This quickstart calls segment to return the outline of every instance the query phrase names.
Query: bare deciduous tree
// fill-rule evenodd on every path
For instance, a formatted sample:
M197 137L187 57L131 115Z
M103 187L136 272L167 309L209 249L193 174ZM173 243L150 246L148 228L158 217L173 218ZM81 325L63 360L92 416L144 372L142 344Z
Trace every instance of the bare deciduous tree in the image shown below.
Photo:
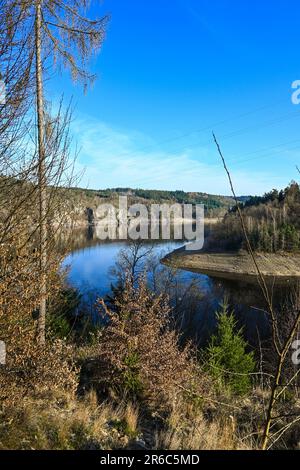
M37 124L36 131L36 139L33 135L34 159L37 172L37 183L39 214L39 221L40 284L41 294L38 328L38 338L40 345L45 343L45 327L47 288L47 246L48 240L47 229L48 195L47 186L52 183L47 178L47 172L49 157L47 138L47 128L45 90L45 80L48 70L52 70L55 63L61 68L70 68L72 79L81 81L85 88L94 78L87 68L88 59L99 50L103 42L108 17L97 18L92 20L85 16L89 4L88 0L27 0L15 0L8 5L7 2L1 2L1 21L4 26L0 31L0 36L5 39L2 49L9 56L12 50L15 58L19 57L24 65L24 74L15 81L15 86L21 93L25 94L29 84L35 89L36 113L35 120ZM25 96L18 100L23 103L28 103ZM14 88L12 92L14 99L18 101ZM24 120L24 110L18 114ZM9 123L4 123L10 131ZM13 81L6 76L8 83Z

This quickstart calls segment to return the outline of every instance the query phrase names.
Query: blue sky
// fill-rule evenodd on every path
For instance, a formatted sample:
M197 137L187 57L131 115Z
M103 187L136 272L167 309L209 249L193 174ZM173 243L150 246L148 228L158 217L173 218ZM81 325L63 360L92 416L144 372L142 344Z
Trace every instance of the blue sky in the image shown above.
M300 164L300 105L296 106L291 103L291 83L300 78L300 58L299 45L300 7L297 1L221 0L105 0L94 3L91 14L111 14L106 40L100 55L90 63L99 78L85 96L78 85L73 85L68 76L57 76L50 85L52 97L64 93L66 100L73 95L76 106L72 128L73 136L81 150L77 163L78 170L86 169L80 185L96 189L116 186L175 190L200 191L218 194L229 194L230 190L211 135L213 129L222 145L238 194L260 194L275 187L282 188L298 176L294 165Z

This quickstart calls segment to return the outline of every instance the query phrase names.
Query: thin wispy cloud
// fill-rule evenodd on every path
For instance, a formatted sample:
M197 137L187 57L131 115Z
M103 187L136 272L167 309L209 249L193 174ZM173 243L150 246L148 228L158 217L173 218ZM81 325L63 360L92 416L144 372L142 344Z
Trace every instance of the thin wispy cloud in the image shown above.
M179 4L197 23L202 29L211 35L215 35L217 33L211 23L207 21L203 13L203 7L201 12L199 8L196 8L194 3L192 3L188 0L177 0Z
M187 148L178 152L158 150L159 146L151 141L148 137L133 131L123 131L113 128L105 123L86 116L82 116L72 124L72 131L81 150L77 164L78 170L86 169L80 185L95 189L113 187L138 187L148 189L162 189L169 190L182 189L186 191L199 191L218 194L230 194L228 183L221 164L216 164L216 154L214 146L209 147ZM238 194L260 194L271 188L269 174L258 171L233 170L233 176ZM211 158L212 164L207 163Z

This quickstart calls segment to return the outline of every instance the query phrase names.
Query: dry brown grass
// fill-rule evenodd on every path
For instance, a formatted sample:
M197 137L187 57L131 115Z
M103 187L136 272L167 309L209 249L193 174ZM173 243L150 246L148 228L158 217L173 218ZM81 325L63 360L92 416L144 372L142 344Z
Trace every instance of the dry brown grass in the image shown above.
M158 432L155 437L155 449L180 450L242 450L252 448L250 440L244 443L237 430L235 417L228 412L220 413L212 419L205 418L203 409L191 406L182 400L173 409L168 418L165 429Z
M148 449L186 450L250 449L255 447L255 442L250 438L244 439L238 429L236 418L228 412L218 412L216 416L210 417L206 416L206 410L183 399L174 403L172 411L162 420L154 413L152 420L145 416L136 403L131 402L125 399L117 405L107 402L99 403L96 392L92 391L86 394L84 398L78 400L68 393L59 391L50 393L38 398L25 398L18 404L7 406L0 414L0 449L75 449L99 449L109 450L119 448L129 449L136 448L137 440L145 441Z
M138 433L139 413L139 409L138 405L135 405L130 402L129 402L126 407L125 412L125 419L126 425L130 435L137 435Z
M131 439L138 434L138 416L137 409L131 404L122 403L118 406L114 407L106 403L98 404L95 393L91 392L83 400L77 400L71 395L61 392L57 394L52 393L47 397L45 396L41 399L34 399L26 398L18 406L14 405L5 409L0 415L0 449L54 449L58 450L89 449L111 449L128 447Z

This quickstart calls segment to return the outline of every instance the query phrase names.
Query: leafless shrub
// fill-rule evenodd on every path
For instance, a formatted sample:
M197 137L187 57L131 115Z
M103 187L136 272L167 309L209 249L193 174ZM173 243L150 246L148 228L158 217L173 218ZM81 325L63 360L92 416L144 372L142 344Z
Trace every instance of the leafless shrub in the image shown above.
M73 395L75 394L78 384L77 372L72 360L71 349L65 345L61 340L50 344L45 348L41 348L37 345L33 348L29 346L27 350L19 348L15 350L9 350L9 358L5 368L1 371L0 378L0 401L3 407L30 398L42 397L46 395L53 394L63 390L68 391Z
M99 301L99 309L110 321L102 333L94 354L95 368L93 378L93 382L101 392L112 389L120 395L127 393L137 396L149 404L161 405L165 406L173 400L182 392L180 386L189 387L192 381L193 373L193 364L191 358L191 351L187 348L179 349L179 336L171 327L171 312L168 300L162 295L156 296L148 289L144 278L140 279L138 286L134 287L129 276L122 296L116 300L116 313L107 308L103 301Z
M5 341L7 350L7 361L0 371L0 398L1 404L17 401L29 395L51 389L68 388L74 392L77 385L77 376L70 356L71 350L62 343L49 343L45 349L41 349L35 341L36 331L36 322L34 313L39 303L40 293L38 279L38 257L34 251L24 244L24 239L18 238L12 245L2 244L0 248L0 334L1 340ZM53 260L49 274L49 289L53 295L60 287L56 260Z

